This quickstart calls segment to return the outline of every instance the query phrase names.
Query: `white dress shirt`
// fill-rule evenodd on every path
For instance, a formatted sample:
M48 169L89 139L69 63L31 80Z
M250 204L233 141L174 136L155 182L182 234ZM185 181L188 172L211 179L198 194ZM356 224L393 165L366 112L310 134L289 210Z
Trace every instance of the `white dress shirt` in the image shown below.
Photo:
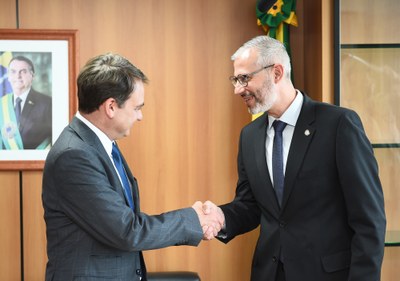
M21 100L21 113L23 109L27 98L28 92L29 94L30 89L29 89L23 93L19 96L16 96L14 93L14 109L16 105L16 99L19 97Z
M284 122L287 124L283 131L282 135L283 143L283 169L285 174L288 155L296 123L300 114L301 109L303 102L303 95L296 89L296 96L294 100L287 110L283 113L279 120ZM267 165L269 170L270 178L273 184L272 159L273 141L275 133L272 124L277 119L269 115L268 116L268 123L266 143L266 153Z

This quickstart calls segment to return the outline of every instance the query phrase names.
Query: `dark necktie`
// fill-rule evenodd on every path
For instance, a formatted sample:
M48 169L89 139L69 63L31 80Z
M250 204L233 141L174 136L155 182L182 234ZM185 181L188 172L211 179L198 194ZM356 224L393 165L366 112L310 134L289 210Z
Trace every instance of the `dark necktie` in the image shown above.
M278 120L275 120L272 126L274 127L275 133L273 144L272 160L273 172L274 189L280 206L281 206L283 194L284 183L283 160L283 153L282 136L282 132L287 124L283 122Z
M15 111L17 123L19 124L21 111L21 105L22 99L18 97L16 99Z
M114 143L113 142L112 151L112 157L115 165L118 171L118 173L121 179L124 190L125 195L127 199L132 210L134 210L134 208L131 190L129 181L124 168L123 166L121 154L116 144Z

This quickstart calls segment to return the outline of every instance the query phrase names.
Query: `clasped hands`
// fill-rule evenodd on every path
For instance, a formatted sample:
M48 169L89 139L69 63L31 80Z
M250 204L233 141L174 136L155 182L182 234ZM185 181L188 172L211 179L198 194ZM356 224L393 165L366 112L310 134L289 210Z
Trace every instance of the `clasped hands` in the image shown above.
M213 203L211 201L207 201L203 203L198 201L193 204L192 208L196 211L199 218L202 228L203 232L203 240L210 240L217 236L219 231L224 227L225 223L225 217L221 209Z

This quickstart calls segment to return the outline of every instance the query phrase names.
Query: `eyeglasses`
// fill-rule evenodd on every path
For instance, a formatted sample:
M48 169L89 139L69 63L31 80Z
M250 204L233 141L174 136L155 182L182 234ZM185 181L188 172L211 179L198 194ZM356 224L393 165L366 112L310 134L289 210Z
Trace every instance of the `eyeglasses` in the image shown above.
M240 74L236 76L233 76L229 77L229 79L233 85L235 87L236 87L238 83L242 86L245 87L247 86L249 81L253 78L254 75L262 71L263 70L268 68L274 66L274 64L273 64L266 66L261 68L261 69L255 71L248 74Z

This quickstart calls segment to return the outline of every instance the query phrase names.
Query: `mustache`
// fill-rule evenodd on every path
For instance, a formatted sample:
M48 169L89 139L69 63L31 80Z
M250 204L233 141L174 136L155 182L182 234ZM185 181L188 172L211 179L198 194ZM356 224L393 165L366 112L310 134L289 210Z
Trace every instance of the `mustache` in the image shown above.
M254 93L249 92L245 92L241 94L241 97L244 98L252 96L255 96Z

